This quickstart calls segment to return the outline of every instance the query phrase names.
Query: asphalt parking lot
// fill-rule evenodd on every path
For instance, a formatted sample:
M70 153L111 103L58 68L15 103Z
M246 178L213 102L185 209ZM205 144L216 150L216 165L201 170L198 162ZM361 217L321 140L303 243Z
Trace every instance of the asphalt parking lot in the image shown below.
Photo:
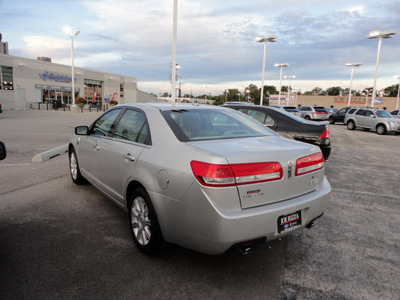
M59 111L4 111L0 116L0 139L6 143L8 157L0 165L0 299L100 299L129 299L143 297L150 299L241 299L245 298L264 299L397 299L400 292L400 257L399 253L400 239L400 199L398 184L400 176L400 136L392 135L383 136L360 130L350 131L343 125L330 125L333 152L326 166L326 174L332 186L329 208L313 229L297 232L286 238L261 245L245 256L236 251L219 256L207 256L172 245L161 255L154 257L145 256L136 249L129 233L126 214L89 185L79 186L72 184L68 171L68 157L64 154L41 163L33 163L32 158L37 154L66 144L76 125L89 125L100 113L75 113Z

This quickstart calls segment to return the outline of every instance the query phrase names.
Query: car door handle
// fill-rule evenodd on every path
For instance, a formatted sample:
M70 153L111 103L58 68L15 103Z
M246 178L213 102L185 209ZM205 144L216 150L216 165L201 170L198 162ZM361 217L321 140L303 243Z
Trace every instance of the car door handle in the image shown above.
M135 158L129 153L125 155L123 155L124 158L132 162L135 161Z
M100 148L97 144L93 146L94 151L98 151Z

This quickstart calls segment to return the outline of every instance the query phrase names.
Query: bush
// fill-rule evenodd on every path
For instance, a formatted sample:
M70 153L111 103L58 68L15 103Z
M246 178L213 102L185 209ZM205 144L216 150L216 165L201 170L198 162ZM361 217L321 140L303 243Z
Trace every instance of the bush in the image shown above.
M76 104L81 105L85 105L87 102L87 100L81 97L77 97L75 100Z

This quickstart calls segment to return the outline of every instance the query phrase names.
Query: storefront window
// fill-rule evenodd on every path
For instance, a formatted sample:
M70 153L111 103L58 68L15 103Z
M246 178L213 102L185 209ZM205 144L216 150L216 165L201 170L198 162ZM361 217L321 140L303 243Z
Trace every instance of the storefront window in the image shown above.
M2 66L0 66L0 90L13 90L13 71L12 67Z
M84 93L84 97L87 101L88 103L92 103L96 105L101 105L102 103L102 81L93 80L87 79L85 79L84 82L85 89Z

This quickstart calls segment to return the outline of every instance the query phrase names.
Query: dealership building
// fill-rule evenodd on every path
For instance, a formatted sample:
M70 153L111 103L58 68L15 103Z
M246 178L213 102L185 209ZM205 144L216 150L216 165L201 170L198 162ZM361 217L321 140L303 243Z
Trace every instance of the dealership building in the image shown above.
M58 107L72 105L72 77L71 66L53 63L51 62L51 58L43 57L38 57L37 60L8 55L8 43L2 42L0 33L0 101L3 109L12 109L39 108L46 105L57 103ZM137 78L75 67L74 86L76 98L80 97L85 99L89 103L96 105L103 105L113 99L119 103L146 102L156 100L155 96L148 94L137 89Z

